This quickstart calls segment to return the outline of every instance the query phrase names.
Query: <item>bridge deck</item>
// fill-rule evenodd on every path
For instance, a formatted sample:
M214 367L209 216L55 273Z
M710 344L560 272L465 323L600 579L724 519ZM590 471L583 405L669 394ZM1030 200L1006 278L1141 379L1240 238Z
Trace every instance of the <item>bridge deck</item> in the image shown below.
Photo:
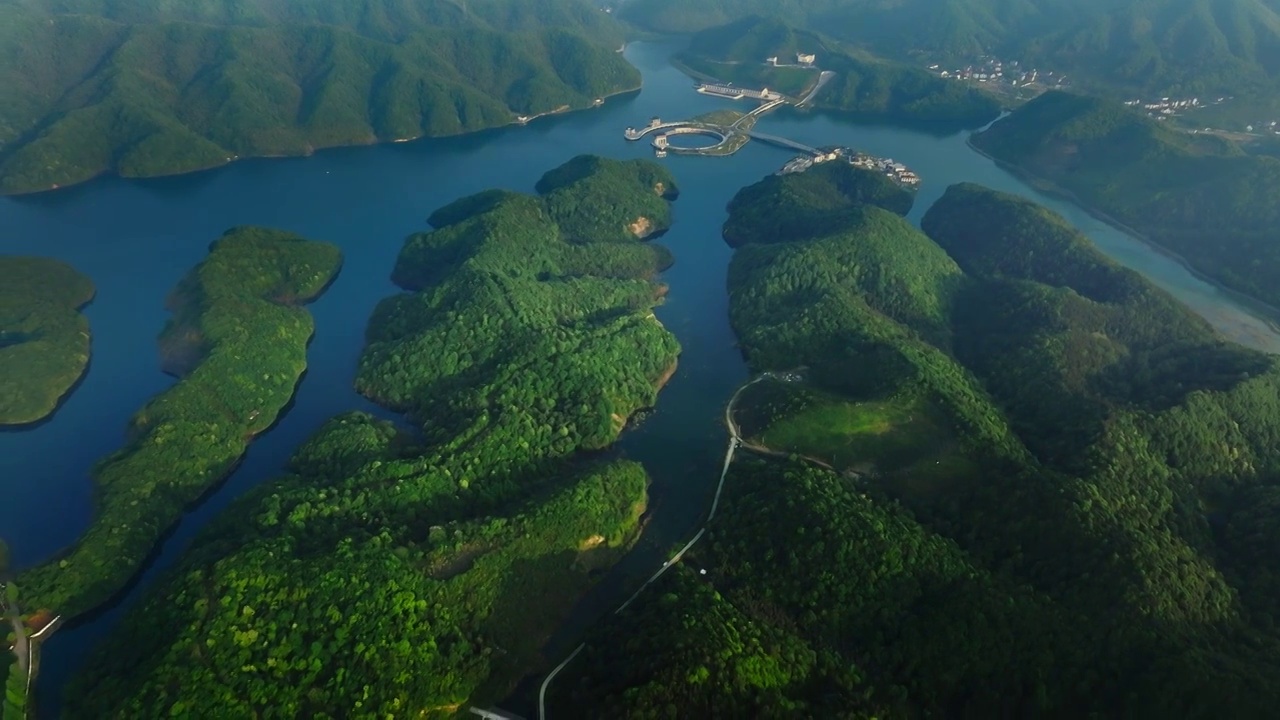
M815 154L819 152L818 149L783 137L753 131L748 134L754 139L792 149Z
M646 126L639 128L628 128L635 130L635 134L626 133L625 136L628 140L638 140L649 134L676 127L688 125L690 121L672 121L653 126Z

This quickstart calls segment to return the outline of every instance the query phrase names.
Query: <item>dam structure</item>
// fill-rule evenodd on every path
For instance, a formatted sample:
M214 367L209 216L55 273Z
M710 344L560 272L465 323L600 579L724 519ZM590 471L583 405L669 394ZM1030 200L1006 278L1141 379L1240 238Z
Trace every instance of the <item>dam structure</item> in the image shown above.
M732 155L752 140L795 151L801 154L785 164L778 174L800 173L818 164L839 159L857 167L882 174L902 187L913 190L918 187L920 179L912 170L890 158L875 157L843 147L816 147L784 137L753 130L758 118L782 105L789 103L800 105L810 102L818 91L834 74L824 70L817 84L798 102L766 88L755 90L735 87L731 85L702 83L695 87L698 92L734 100L749 99L760 101L760 105L744 114L727 111L719 111L683 121L666 121L655 115L645 126L625 128L624 137L630 142L652 136L651 144L657 157L666 157L668 153L720 156ZM711 144L699 147L679 146L671 143L671 138L683 135L701 135L711 139Z
M734 100L754 100L760 102L758 106L728 123L709 121L706 116L680 121L665 121L659 117L653 117L645 126L625 128L624 136L627 141L637 141L653 135L651 143L657 157L664 157L669 153L721 156L734 154L753 138L765 142L816 155L819 151L804 144L766 134L753 132L754 125L758 118L780 106L794 101L779 93L768 88L755 89L738 87L731 84L701 83L695 86L698 93ZM671 143L671 138L680 135L704 135L714 140L711 144L698 147L679 146ZM810 92L806 101L814 94Z
M697 92L733 99L754 99L767 102L783 99L782 95L767 88L756 90L736 87L731 85L727 85L703 83L697 86Z

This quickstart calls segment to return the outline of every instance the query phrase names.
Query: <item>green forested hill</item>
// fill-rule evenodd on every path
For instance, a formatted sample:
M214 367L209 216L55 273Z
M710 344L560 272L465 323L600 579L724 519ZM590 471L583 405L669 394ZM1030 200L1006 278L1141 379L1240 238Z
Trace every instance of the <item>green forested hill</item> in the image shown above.
M646 504L647 475L638 464L584 453L611 445L632 413L651 406L675 366L679 344L651 313L664 289L652 277L671 257L627 228L643 216L657 232L669 223L665 198L676 195L674 179L655 163L579 157L543 176L538 195L491 191L457 201L431 215L437 229L407 238L393 276L407 291L381 302L369 324L356 385L379 402L408 411L421 432L412 432L359 412L333 418L294 454L286 475L241 498L200 536L176 569L148 593L70 692L69 717L124 718L180 716L216 706L232 717L448 717L499 700L523 674L540 664L539 647L601 570L619 558L636 536ZM604 237L583 236L599 222Z
M794 242L803 234L817 237L846 225L851 215L862 213L864 205L872 205L904 216L910 211L914 199L912 193L881 174L854 167L846 162L828 162L815 165L803 173L772 175L739 191L730 202L728 209L730 214L723 233L727 242L735 248L750 244L768 244L774 242Z
M396 0L310 0L302 3L291 0L193 0L185 2L161 0L0 0L0 5L65 15L88 15L130 24L165 22L187 22L213 25L262 26L289 24L333 26L353 30L362 35L383 40L401 39L426 26L454 28L477 27L510 32L532 31L555 27L576 32L605 42L622 41L620 28L591 3L556 0Z
M798 29L779 17L752 16L710 27L695 33L691 38L686 52L691 55L715 58L731 61L760 62L770 56L777 56L782 63L792 61L795 52L816 53L826 48L826 44L817 33Z
M8 256L0 255L0 426L31 423L47 417L83 375L88 365L90 354L89 321L78 311L94 297L95 289L91 280L63 262L47 258Z
M272 2L104 3L67 1L50 10L40 3L0 2L0 192L26 192L75 183L107 171L129 176L163 175L209 167L243 156L304 154L320 147L466 132L513 122L517 116L590 105L594 98L638 86L639 74L616 53L618 33L602 14L579 0L552 0L527 5L509 0L476 1L465 13L449 2L276 3Z
M1280 303L1280 224L1280 158L1243 154L1235 147L1211 137L1178 132L1113 102L1053 91L1035 99L971 140L977 147L1004 162L1074 193L1086 204L1095 207L1187 259L1198 270L1232 288L1273 303Z
M624 17L642 27L671 33L701 30L755 14L772 16L898 57L921 54L934 59L971 60L987 53L1053 68L1079 78L1096 80L1123 92L1239 95L1264 89L1273 92L1280 63L1280 9L1271 0L1131 0L1120 4L1110 0L868 0L635 0L624 7Z
M801 459L736 460L704 542L623 613L610 618L552 687L555 716L589 717L581 708L605 708L618 717L646 718L722 712L772 717L1267 717L1280 697L1280 634L1275 630L1274 509L1280 467L1280 372L1273 358L1220 341L1205 323L1139 276L1109 260L1059 217L1027 201L969 184L951 187L924 217L922 232L876 207L841 226L738 248L730 268L731 314L749 362L756 371L802 368L803 381L765 380L743 396L739 417L749 442L833 464L835 472Z
M96 513L78 542L53 559L23 571L19 581L25 610L72 619L108 601L137 575L161 538L193 503L230 473L244 455L254 437L271 427L288 405L306 368L306 350L314 329L312 317L302 305L321 295L339 271L342 261L338 247L265 228L243 227L230 230L212 244L207 258L185 276L169 299L174 315L159 339L167 370L182 379L150 400L132 416L124 446L94 466Z

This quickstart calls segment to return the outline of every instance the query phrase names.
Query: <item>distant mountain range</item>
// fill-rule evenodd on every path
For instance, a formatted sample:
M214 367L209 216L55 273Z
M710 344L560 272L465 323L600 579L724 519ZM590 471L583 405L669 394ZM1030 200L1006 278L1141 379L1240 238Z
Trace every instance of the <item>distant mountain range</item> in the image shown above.
M966 60L986 54L1038 64L1129 92L1170 93L1240 93L1273 86L1280 67L1280 0L633 0L624 7L623 17L644 28L665 32L697 31L754 14L777 16L803 27L818 30L893 57L914 55L941 60Z
M623 37L619 24L585 0L318 0L314 2L198 0L192 2L76 0L0 0L0 193L27 192L76 183L109 171L132 177L171 174L218 165L240 156L299 155L321 147L460 133L511 123L519 116L590 105L595 98L639 86L639 74L615 52Z

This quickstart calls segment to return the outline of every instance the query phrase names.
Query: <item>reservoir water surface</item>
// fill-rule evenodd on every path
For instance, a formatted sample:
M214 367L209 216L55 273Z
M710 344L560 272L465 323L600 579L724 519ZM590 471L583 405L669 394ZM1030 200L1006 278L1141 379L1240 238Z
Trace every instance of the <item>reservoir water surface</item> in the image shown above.
M145 588L178 557L195 532L235 497L279 473L292 450L330 416L352 409L378 410L351 390L366 321L378 300L397 291L387 279L404 236L424 228L430 211L461 196L495 186L530 192L541 173L582 152L620 158L652 156L647 142L625 142L622 130L656 116L679 120L723 107L748 108L695 93L691 81L667 63L678 42L629 44L625 56L644 73L643 91L609 100L602 108L459 138L325 151L309 158L242 161L214 171L174 178L134 181L106 178L52 193L0 200L0 253L59 257L93 278L99 294L86 311L93 331L93 360L84 382L48 422L0 434L0 535L9 542L17 568L39 563L73 542L87 524L93 504L91 465L120 446L129 416L173 380L160 372L155 339L166 321L165 296L226 228L247 224L272 226L341 245L346 263L336 283L311 307L317 330L295 402L276 427L256 440L234 476L184 518L140 579L111 608L61 630L45 645L39 693L42 714L57 715L61 690L83 657ZM672 169L681 188L673 229L660 240L675 253L676 263L663 277L672 290L657 315L684 345L678 371L653 412L621 441L622 452L644 463L653 477L652 520L638 549L593 591L553 643L552 655L599 611L616 605L635 579L651 573L674 544L685 541L706 510L724 454L723 404L747 375L728 322L725 283L731 251L718 236L727 203L738 189L778 169L793 153L756 142L730 158L672 157L660 160ZM904 128L865 125L823 114L785 111L763 117L757 129L813 145L842 145L903 161L922 177L913 221L952 183L970 181L1030 197L1065 215L1111 256L1147 276L1211 321L1227 338L1280 353L1280 336L1266 317L1188 272L1179 263L1065 202L1042 195L967 147L967 132L940 136Z

